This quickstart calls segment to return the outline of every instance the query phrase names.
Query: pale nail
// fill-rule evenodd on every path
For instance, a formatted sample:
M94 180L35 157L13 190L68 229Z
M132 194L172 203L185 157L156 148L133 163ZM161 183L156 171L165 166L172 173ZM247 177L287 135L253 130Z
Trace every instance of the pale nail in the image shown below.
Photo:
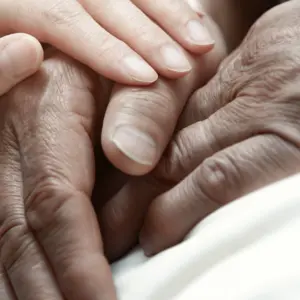
M204 10L202 5L200 4L200 0L188 0L188 3L190 6L197 14L202 15L204 14Z
M152 247L151 243L149 242L147 238L143 232L142 230L142 234L141 232L139 239L140 245L142 248L145 255L145 256L149 257L154 255L155 253L155 252Z
M151 83L156 81L158 78L158 76L156 72L142 59L137 56L133 55L132 55L125 57L123 60L123 64L124 64L127 71L134 80L141 82L147 82Z
M192 20L187 23L187 29L189 38L194 44L203 45L212 45L215 43L207 29L202 25L200 21L196 20Z
M166 65L168 69L173 70L179 72L189 72L192 68L189 62L185 56L177 47L170 45L163 45L165 46L161 47L161 52L164 62Z
M140 164L145 165L152 165L155 163L157 154L157 147L155 141L147 134L131 126L127 125L123 125L116 128L116 129L112 137L112 140L119 150L129 158L134 161Z

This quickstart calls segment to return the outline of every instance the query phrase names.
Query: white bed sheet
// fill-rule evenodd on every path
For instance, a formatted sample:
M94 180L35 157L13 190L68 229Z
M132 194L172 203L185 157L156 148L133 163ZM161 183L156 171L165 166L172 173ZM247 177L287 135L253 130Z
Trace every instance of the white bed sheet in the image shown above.
M191 300L195 299L212 300L300 300L300 174L247 196L219 210L198 224L183 243L149 259L144 256L141 250L137 249L112 266L115 282L120 300Z

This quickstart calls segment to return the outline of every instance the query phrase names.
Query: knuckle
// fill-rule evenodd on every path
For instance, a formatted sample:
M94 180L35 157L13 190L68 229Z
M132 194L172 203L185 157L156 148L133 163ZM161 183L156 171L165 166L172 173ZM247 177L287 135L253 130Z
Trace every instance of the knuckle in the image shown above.
M134 37L141 41L149 43L149 41L152 41L151 44L153 43L153 28L151 28L148 24L144 23L144 24L134 27L133 36Z
M176 103L176 99L174 102L174 96L170 90L164 88L158 87L146 89L137 88L129 89L127 95L122 95L122 99L120 99L121 107L121 114L135 118L141 118L149 123L157 126L161 130L169 127L170 121L171 119L175 123L174 116L178 115L178 109Z
M98 50L97 55L98 55L100 59L109 59L113 62L119 55L117 51L116 53L116 49L126 49L128 48L127 44L122 41L113 38L111 34L106 32L101 32L101 35L92 33L91 35L91 39L95 39L95 36L101 37L101 47L98 47L97 52Z
M199 187L204 193L207 197L216 203L223 205L233 200L231 190L239 188L239 174L238 170L233 161L229 156L221 155L217 156L217 155L204 160L199 170L201 174L196 174L199 176L197 180Z
M24 201L25 205L25 209L27 220L30 226L34 232L42 233L47 229L52 227L67 203L79 192L71 188L69 184L64 183L53 177L46 177L48 178L41 179L39 183L26 195Z
M75 9L74 5L70 4L70 1L54 1L48 9L44 10L43 11L42 17L52 24L59 26L66 26L70 27L76 23L80 17L81 13L79 9Z

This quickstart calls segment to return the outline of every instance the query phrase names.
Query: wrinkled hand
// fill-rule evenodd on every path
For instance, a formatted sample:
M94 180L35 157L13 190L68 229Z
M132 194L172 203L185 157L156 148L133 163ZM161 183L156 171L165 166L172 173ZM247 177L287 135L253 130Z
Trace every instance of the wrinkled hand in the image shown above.
M300 62L299 49L300 31L299 27L300 5L296 0L270 10L255 24L240 47L223 62L216 76L204 87L195 92L184 111L179 126L181 130L177 133L159 165L151 175L130 181L114 198L115 205L111 211L118 211L117 228L128 227L128 233L134 227L136 233L151 202L140 236L141 244L147 254L153 254L179 242L202 218L220 206L263 186L299 171L300 148L300 126L299 119L300 107L299 80ZM122 213L122 209L130 212L130 217L139 219L138 224L132 225L127 217Z
M103 254L100 234L96 217L90 200L94 182L94 157L92 139L94 135L96 104L95 98L99 84L97 78L83 67L71 60L56 53L50 53L39 72L13 89L0 99L0 264L0 300L38 300L42 299L69 300L116 299L109 267ZM101 104L99 97L97 103Z

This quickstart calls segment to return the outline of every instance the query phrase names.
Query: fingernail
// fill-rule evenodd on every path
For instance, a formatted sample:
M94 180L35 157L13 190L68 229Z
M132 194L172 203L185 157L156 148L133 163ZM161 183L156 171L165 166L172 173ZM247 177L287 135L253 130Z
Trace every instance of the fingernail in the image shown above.
M207 29L202 25L200 21L196 20L192 20L187 23L187 29L189 38L194 44L203 45L211 45L215 43Z
M127 125L124 125L117 128L112 137L113 142L122 153L132 160L140 164L145 165L152 165L156 162L157 148L155 141L147 134L131 126Z
M142 59L137 56L133 55L131 55L124 58L123 61L124 64L131 77L135 80L141 82L146 82L150 83L155 82L158 78L158 76L156 72Z
M156 254L153 250L150 243L147 240L146 236L142 233L141 233L139 238L139 242L141 247L142 248L145 255L145 256L149 257L154 255Z
M204 14L204 10L202 5L200 4L200 0L188 0L188 3L190 6L197 14L202 15Z
M9 43L0 53L0 66L1 72L5 72L6 76L10 78L21 78L30 73L30 71L36 67L36 63L38 58L37 53L34 53L34 47L32 47L32 41L28 38L23 37Z
M164 61L168 69L173 70L179 72L189 72L192 68L189 62L185 56L177 47L170 45L164 45L161 49L161 53Z

